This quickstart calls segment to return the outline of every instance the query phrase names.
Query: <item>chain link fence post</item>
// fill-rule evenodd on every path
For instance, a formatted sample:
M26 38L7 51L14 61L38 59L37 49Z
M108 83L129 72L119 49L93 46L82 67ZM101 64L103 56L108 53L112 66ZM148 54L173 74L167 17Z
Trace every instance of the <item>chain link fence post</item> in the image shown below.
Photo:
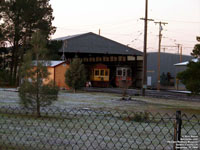
M173 150L176 150L176 146L177 138L177 122L178 121L174 120L174 141Z
M180 146L179 146L181 139L181 128L182 124L181 111L176 111L176 121L174 131L175 135L174 136L176 146L175 147L174 146L175 150L180 150Z

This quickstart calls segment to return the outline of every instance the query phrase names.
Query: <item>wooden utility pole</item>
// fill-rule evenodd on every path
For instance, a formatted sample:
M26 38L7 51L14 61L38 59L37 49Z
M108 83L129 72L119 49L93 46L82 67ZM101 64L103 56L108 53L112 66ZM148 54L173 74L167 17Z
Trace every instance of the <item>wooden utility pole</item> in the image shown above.
M180 62L182 62L182 45L181 44L177 44L178 46L178 54L180 57Z
M157 73L157 90L160 90L160 54L161 44L162 34L161 33L163 29L162 28L162 23L164 25L169 23L163 22L159 21L161 22L155 22L155 24L159 24L159 37L158 52L158 58Z
M181 44L177 44L178 52L179 57L180 55L180 62L182 62L182 45Z
M182 46L180 46L180 62L182 62Z
M177 52L179 55L179 49L181 45L182 44L176 44L178 49L178 52Z
M139 19L144 20L145 24L144 22L144 40L143 55L143 66L142 81L142 88L141 92L144 97L145 95L145 90L147 87L147 22L149 21L153 21L153 19L148 19L148 0L146 0L145 7L145 18L141 18Z

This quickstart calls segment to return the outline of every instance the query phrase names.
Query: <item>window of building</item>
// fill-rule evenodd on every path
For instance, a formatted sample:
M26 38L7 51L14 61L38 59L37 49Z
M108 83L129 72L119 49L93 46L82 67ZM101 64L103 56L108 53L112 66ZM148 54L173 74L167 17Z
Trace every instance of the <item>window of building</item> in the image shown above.
M118 61L122 61L122 56L118 56Z
M90 62L92 62L92 58L90 56L89 61Z
M88 58L83 58L84 63L85 62L88 62Z
M122 61L126 61L126 56L123 56L122 59Z
M110 58L110 61L114 61L114 59L112 55Z
M98 62L102 61L101 57L96 57L96 61Z

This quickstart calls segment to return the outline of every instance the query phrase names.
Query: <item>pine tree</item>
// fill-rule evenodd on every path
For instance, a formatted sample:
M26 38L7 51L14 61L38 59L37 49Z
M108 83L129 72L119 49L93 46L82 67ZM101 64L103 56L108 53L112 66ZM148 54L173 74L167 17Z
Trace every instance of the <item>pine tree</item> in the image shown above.
M51 104L52 104L53 101L57 100L58 93L58 89L53 82L53 81L44 85L43 80L48 78L49 73L46 66L48 65L47 62L49 61L45 61L47 50L44 46L46 45L46 41L44 37L45 36L42 36L40 32L36 32L33 36L31 43L33 48L27 53L22 66L21 69L22 80L23 82L20 86L19 93L21 104L27 108L30 108L37 111L37 116L40 117L41 115L40 111L41 107L45 107ZM33 58L35 58L35 61L32 61Z
M49 39L47 46L48 52L47 56L48 54L48 59L51 60L60 60L61 57L58 53L58 52L61 48L63 44L63 41L59 41L53 40L50 41Z
M1 0L0 3L0 17L2 22L1 22L0 26L1 32L5 42L9 43L11 46L12 53L10 69L10 76L11 74L13 84L16 84L17 72L18 68L21 63L23 59L23 55L27 51L25 50L30 48L30 44L29 42L32 37L32 35L35 31L40 30L47 40L49 36L55 32L55 27L52 26L52 22L54 18L52 15L53 10L52 9L50 3L49 5L49 0Z
M74 58L71 64L70 63L70 68L66 71L65 76L65 81L68 86L74 90L75 93L76 91L76 90L81 88L81 87L85 86L86 80L86 71L84 66L79 58Z

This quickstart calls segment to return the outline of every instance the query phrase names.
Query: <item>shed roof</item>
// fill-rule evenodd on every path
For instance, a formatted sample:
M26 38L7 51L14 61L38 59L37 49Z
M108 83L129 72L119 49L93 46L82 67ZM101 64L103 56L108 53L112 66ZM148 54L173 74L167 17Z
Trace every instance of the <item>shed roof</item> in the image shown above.
M75 35L70 35L66 36L53 39L54 40L58 41L62 40L63 41L68 39L75 38L75 37L83 35L84 34L77 34Z
M50 61L46 60L39 60L38 62L41 63L45 63L43 64L47 67L54 67L61 64L65 62L66 61L52 61L48 60ZM36 66L37 62L37 61L33 61L33 65Z
M63 45L59 52L74 53L87 53L104 54L108 54L127 55L137 55L141 56L143 53L135 49L122 44L112 40L96 34L90 32L88 33L80 34L76 35L68 36L63 37L54 39L52 40L61 40L63 41Z
M183 62L179 63L173 65L177 66L184 66L188 65L190 61L184 61L186 62ZM193 59L191 60L192 62L196 62L200 61L196 58L197 59Z

